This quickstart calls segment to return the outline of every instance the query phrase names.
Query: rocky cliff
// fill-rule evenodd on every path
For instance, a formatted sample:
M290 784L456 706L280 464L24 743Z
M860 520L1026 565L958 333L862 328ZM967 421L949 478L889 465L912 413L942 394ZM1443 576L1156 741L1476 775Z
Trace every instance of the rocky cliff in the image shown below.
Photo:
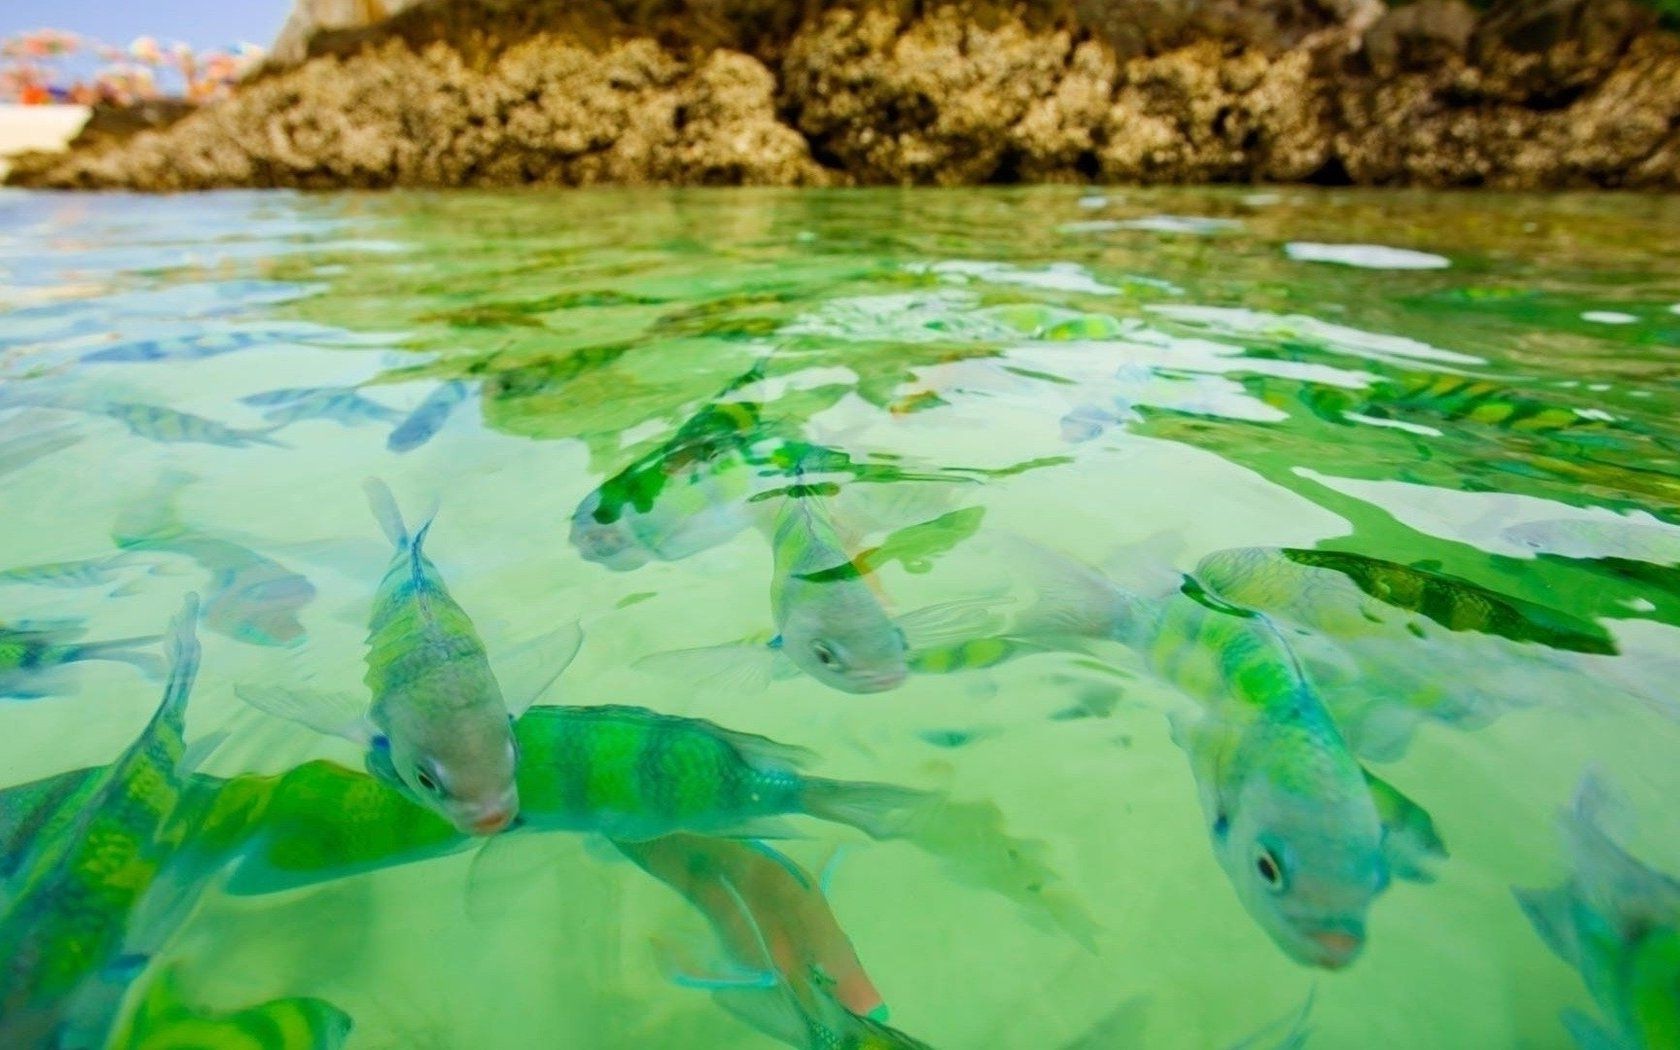
M424 0L371 27L324 28L229 98L161 130L18 162L11 180L32 186L185 189L224 186L338 187L631 184L953 184L1029 180L1103 182L1304 181L1331 184L1532 187L1680 187L1680 42L1644 7L1625 0L1510 0L1479 11L1458 0L1422 0L1395 8L1374 0L515 0Z

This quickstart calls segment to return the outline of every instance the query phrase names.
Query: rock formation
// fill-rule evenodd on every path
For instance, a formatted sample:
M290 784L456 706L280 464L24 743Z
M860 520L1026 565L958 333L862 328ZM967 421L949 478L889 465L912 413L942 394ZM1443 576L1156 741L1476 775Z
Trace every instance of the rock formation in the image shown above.
M11 181L31 186L187 189L223 186L365 187L552 184L961 184L1025 180L1099 182L1303 181L1342 184L1504 187L1680 187L1680 42L1631 0L1506 0L1481 13L1459 0L1422 0L1391 8L1376 0L622 0L381 0L303 0L317 27L289 64L272 65L233 95L164 129L17 162ZM371 27L363 17L406 7Z

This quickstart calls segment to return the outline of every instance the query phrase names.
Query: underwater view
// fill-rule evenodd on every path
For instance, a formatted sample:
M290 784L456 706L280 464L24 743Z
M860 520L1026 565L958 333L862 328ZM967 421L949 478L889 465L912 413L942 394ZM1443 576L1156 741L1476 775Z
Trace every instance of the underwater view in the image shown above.
M1095 190L1067 187L954 190L627 190L148 197L0 192L0 1047L87 1048L1165 1048L1680 1047L1680 198L1255 188Z

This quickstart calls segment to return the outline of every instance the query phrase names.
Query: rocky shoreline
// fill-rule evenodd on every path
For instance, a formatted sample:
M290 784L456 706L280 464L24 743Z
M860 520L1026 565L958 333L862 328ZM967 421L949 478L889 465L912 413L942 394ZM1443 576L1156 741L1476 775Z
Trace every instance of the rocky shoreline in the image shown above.
M243 186L319 188L626 184L943 185L1028 181L1134 183L1250 181L1506 188L1680 188L1680 40L1630 0L1517 0L1479 11L1458 0L1425 0L1390 8L1378 0L1030 0L1020 3L880 0L426 0L368 29L315 32L301 61L264 71L229 98L164 127L17 158L9 182L37 187L168 191Z

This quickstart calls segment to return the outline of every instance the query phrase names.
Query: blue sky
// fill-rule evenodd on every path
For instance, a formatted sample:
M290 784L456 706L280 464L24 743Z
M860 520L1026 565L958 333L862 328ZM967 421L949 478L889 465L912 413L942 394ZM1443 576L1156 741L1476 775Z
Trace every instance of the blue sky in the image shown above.
M180 39L198 48L222 47L244 41L269 46L292 5L290 0L0 0L0 38L22 30L50 27L69 30L124 45L137 36L148 33L166 41Z

